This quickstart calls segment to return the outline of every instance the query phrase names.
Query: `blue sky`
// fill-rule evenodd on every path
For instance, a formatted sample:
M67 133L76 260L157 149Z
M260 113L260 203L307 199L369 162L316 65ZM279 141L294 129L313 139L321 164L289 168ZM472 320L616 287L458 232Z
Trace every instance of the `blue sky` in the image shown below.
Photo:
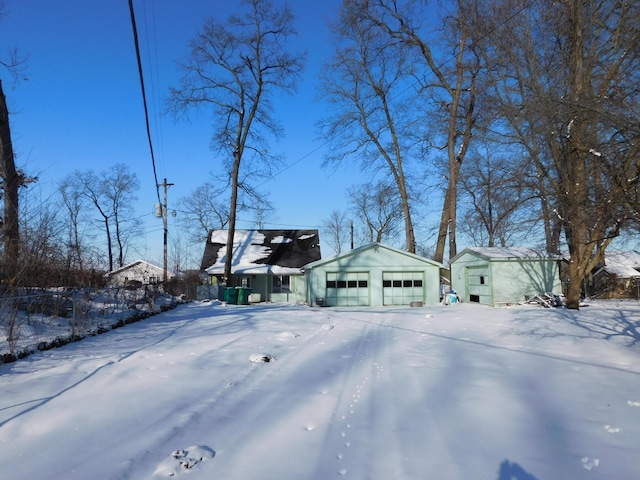
M0 24L0 52L15 48L28 57L26 80L12 86L5 72L0 73L10 109L13 141L18 163L28 174L40 176L37 187L44 198L55 190L61 179L78 169L100 172L119 162L127 164L138 176L141 184L136 208L147 233L139 242L141 248L129 256L158 260L162 258L162 222L153 215L157 195L148 144L128 4L128 0L4 0L4 17ZM300 36L295 45L308 52L307 66L297 94L276 104L278 118L284 126L286 137L278 143L271 143L272 150L285 154L287 168L264 186L277 210L266 228L318 228L334 209L345 209L345 191L348 186L362 182L356 168L322 169L323 145L317 138L316 122L323 116L322 105L316 100L317 72L332 50L325 19L335 16L340 0L325 0L314 2L291 2ZM189 123L178 123L160 113L170 85L176 87L179 76L175 61L187 54L187 44L209 15L225 20L240 2L213 0L134 0L149 105L158 179L166 179L175 185L169 189L169 206L211 178L209 173L221 168L221 163L209 149L211 126L207 115L194 115ZM238 228L248 228L248 223L239 221ZM170 237L174 220L170 218ZM323 246L323 256L330 252Z

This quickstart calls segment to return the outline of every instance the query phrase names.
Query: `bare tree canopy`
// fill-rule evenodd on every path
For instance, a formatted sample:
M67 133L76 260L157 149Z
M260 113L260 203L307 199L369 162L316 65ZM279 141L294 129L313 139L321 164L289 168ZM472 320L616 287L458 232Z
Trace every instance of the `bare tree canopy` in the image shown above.
M578 309L583 280L596 264L602 263L605 248L623 229L638 221L638 182L640 178L640 129L638 121L640 102L640 3L627 1L579 0L526 2L521 0L472 0L470 10L477 13L470 26L493 80L492 93L500 123L496 127L524 147L536 166L540 199L546 212L548 248L555 248L551 222L558 221L570 254L567 306Z
M212 149L224 155L224 165L230 177L231 191L228 226L229 230L224 280L230 278L233 240L238 206L238 191L241 186L242 168L247 160L256 159L260 168L266 168L277 158L266 149L267 138L276 139L282 135L282 129L273 116L273 95L293 92L304 64L304 55L286 51L287 40L296 34L293 24L294 17L290 7L277 8L267 0L244 0L240 3L245 13L231 16L225 23L209 18L190 44L190 56L181 64L184 74L179 87L171 89L169 103L171 109L178 114L193 108L207 108L213 115Z

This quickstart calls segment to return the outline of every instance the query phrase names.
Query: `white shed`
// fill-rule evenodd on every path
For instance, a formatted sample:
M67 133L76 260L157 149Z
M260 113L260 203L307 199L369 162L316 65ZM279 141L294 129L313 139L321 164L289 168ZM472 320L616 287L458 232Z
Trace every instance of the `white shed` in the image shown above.
M140 259L110 272L106 274L109 283L113 285L127 285L133 282L139 282L144 285L159 283L163 281L164 268L141 259Z
M562 293L559 270L562 257L531 249L519 248L486 247L475 247L466 249L451 260L451 284L463 301L474 302L491 306L520 302L539 293L549 292L558 294Z
M420 302L424 304L437 304L440 299L439 286L442 264L414 254L378 243L373 243L332 257L307 264L304 268L307 288L307 303L312 304L320 304L328 306L360 306L409 305L413 302Z

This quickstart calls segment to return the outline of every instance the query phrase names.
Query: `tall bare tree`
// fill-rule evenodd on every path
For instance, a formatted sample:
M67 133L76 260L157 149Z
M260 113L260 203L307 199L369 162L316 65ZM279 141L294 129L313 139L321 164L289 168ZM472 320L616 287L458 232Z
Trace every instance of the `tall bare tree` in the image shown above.
M638 121L640 102L640 3L611 0L576 0L527 2L519 0L475 0L473 32L493 75L495 99L499 102L503 131L524 146L537 165L536 171L541 178L539 196L549 212L557 218L569 251L569 282L567 288L567 307L578 309L583 280L596 264L603 261L605 248L626 227L638 220L638 184L640 177L640 127Z
M19 204L19 188L34 180L27 177L20 169L16 168L15 159L15 154L12 142L8 108L1 78L0 79L0 176L3 200L3 206L2 231L4 243L4 275L13 283L20 251ZM19 80L25 63L25 58L19 56L15 50L11 50L6 58L0 58L0 72L8 73L15 81ZM0 4L0 20L3 15L3 4Z
M203 28L190 43L191 51L186 61L180 65L184 73L179 87L171 89L169 104L177 114L193 107L210 108L214 119L213 149L224 154L229 160L224 163L231 180L227 249L224 278L227 282L231 275L232 257L241 170L252 157L261 161L260 166L268 166L276 157L265 148L266 137L279 138L283 131L272 115L273 109L272 102L275 95L293 92L304 64L304 55L287 51L286 43L296 32L293 26L294 15L288 5L277 9L269 0L243 0L244 14L231 16L225 23L212 18L207 20Z
M419 0L357 0L362 5L361 13L394 42L399 42L414 53L415 76L421 86L421 97L422 109L426 114L422 122L422 131L429 145L445 151L447 160L447 179L434 259L439 262L443 261L447 245L450 257L457 255L457 240L456 236L458 187L460 170L469 147L477 117L476 99L477 95L477 80L480 70L480 64L474 50L465 19L467 12L465 0L458 0L451 5L451 11L444 13L442 35L438 38L432 36L431 29L424 26L424 20L434 14L424 11L425 5ZM443 52L447 55L439 58L434 52Z
M332 29L338 45L334 56L323 70L321 91L333 109L321 125L323 134L330 139L330 151L325 162L357 161L374 175L379 174L391 179L399 196L404 221L405 247L409 252L415 252L416 246L411 207L412 203L408 165L411 159L417 157L415 126L416 114L413 91L408 85L414 62L408 51L396 42L389 41L369 18L365 3L345 1L342 6L339 19Z
M114 271L114 241L116 246L117 266L120 267L124 265L126 251L130 244L131 237L139 228L133 216L134 204L139 183L136 174L131 172L125 164L116 164L111 168L97 174L91 170L74 172L70 177L63 182L75 190L74 196L79 192L96 209L100 216L99 222L105 233L109 271Z

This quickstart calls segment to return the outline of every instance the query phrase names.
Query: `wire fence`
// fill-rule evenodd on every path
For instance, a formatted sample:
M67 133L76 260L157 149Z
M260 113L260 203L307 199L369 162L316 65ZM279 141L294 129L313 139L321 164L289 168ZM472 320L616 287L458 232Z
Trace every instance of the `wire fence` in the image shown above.
M18 295L0 296L0 364L14 361L27 356L34 352L53 348L91 336L100 334L175 307L180 301L164 292L158 286L145 286L137 289L130 289L123 287L97 290L45 291L24 290Z

